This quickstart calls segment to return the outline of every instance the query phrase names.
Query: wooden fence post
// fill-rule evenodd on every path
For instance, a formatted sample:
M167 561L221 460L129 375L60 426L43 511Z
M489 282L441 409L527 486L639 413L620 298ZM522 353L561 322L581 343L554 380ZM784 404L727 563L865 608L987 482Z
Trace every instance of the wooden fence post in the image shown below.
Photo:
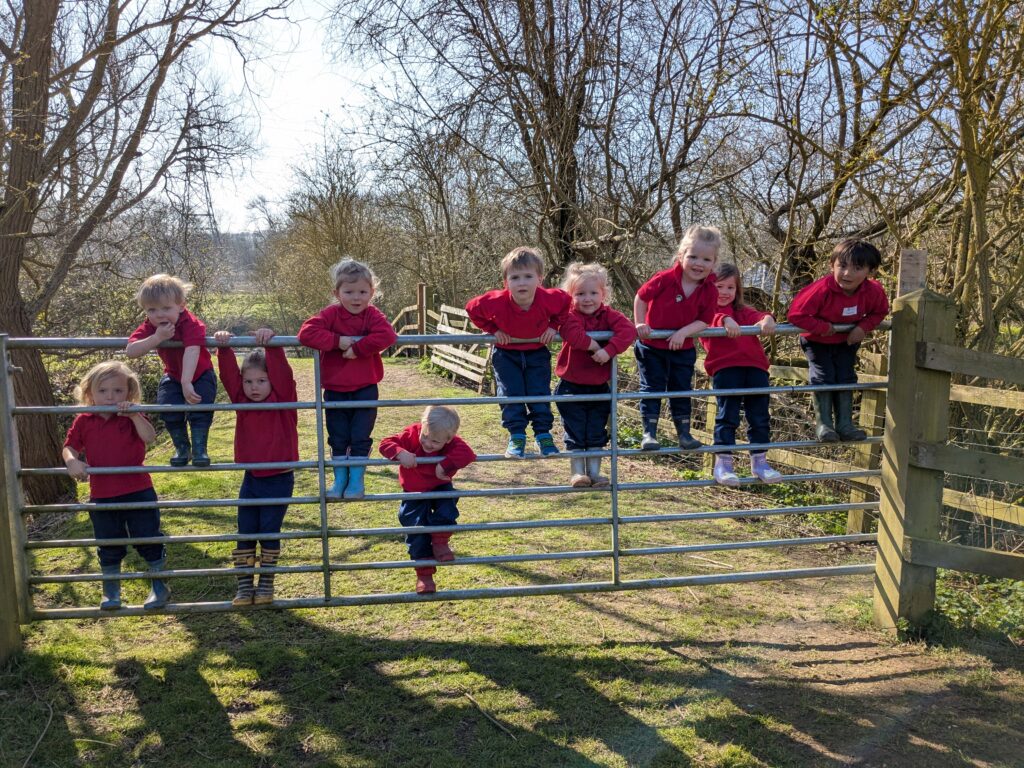
M426 283L421 282L417 284L417 333L420 335L426 335L427 319L427 288ZM426 345L419 345L419 357L422 358L426 356Z
M904 555L906 540L910 537L934 540L938 538L943 494L943 473L914 466L910 463L911 446L915 441L944 443L948 438L950 378L948 373L917 368L916 357L919 345L925 342L951 343L954 339L955 306L949 299L930 291L922 290L898 298L893 307L889 368L889 386L881 466L881 503L874 588L874 620L882 628L896 628L901 620L921 624L935 605L935 567L912 564Z

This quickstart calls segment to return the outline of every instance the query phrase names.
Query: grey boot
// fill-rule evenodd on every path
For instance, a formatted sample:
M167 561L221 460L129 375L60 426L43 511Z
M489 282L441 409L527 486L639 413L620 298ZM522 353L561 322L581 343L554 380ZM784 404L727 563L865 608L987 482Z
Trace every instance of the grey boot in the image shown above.
M587 487L592 484L592 480L588 475L586 468L586 458L582 457L574 457L570 459L570 467L571 471L570 484L573 487Z
M192 465L198 467L205 467L210 465L210 459L207 453L207 446L209 427L198 427L192 426L191 431Z
M835 430L832 413L833 392L813 392L812 403L814 407L816 422L816 437L819 442L828 443L839 442L839 435Z
M690 430L690 422L689 418L683 418L674 421L674 425L677 433L678 443L679 447L684 450L695 450L702 447L702 443L691 435Z
M121 607L121 580L106 580L102 582L102 589L103 599L100 605L101 610L115 610ZM102 575L119 575L122 567L118 564L101 566Z
M853 391L838 391L834 393L835 415L835 424L840 440L845 442L865 440L867 436L865 431L853 424Z
M143 605L144 609L154 609L163 608L168 602L170 595L170 590L161 578L150 578L151 588L149 595ZM165 563L165 558L148 562L150 572L163 570Z
M169 461L170 465L175 467L179 467L187 465L191 458L191 447L186 426L182 425L173 427L168 426L167 430L171 438L176 451Z
M645 451L655 451L660 449L660 443L657 437L657 429L658 417L650 418L643 419L643 434L640 447Z
M593 487L605 487L609 485L609 478L600 474L601 457L587 457L586 464L587 474L590 478Z

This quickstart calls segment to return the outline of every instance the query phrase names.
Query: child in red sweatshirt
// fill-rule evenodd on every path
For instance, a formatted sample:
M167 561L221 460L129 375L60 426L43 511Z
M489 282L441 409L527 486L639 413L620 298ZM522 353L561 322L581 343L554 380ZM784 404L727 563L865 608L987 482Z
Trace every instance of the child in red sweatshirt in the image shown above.
M304 345L321 351L321 381L324 388L324 398L328 403L378 400L378 384L383 379L383 365L380 353L396 341L397 336L386 316L371 304L378 287L377 278L367 265L351 259L343 259L331 269L335 287L333 293L337 301L306 321L299 330L298 339ZM371 436L377 413L376 408L357 408L337 409L324 407L335 482L329 494L337 498L354 499L363 498L365 465L347 466L347 458L368 458L372 444Z
M734 264L724 263L716 269L715 282L718 293L718 310L711 327L723 327L727 335L700 339L706 353L704 367L715 389L762 388L769 386L769 360L757 336L741 335L741 325L758 325L762 334L773 335L777 324L772 316L745 304L740 272ZM768 394L717 396L717 409L714 433L715 445L735 445L735 430L739 427L741 407L745 413L748 425L747 436L750 443L768 443L771 439L771 430ZM734 469L734 456L730 453L715 453L713 477L719 484L734 486L740 483ZM751 452L751 466L753 474L764 482L773 483L782 479L782 475L768 464L766 451Z
M454 490L451 480L455 473L475 461L476 456L471 447L456 435L461 421L456 410L445 406L430 406L425 409L420 423L409 425L402 432L383 439L378 447L382 456L400 463L399 478L402 490L409 493L424 492L450 492ZM404 499L399 508L399 520L402 526L454 526L458 517L457 498ZM406 538L410 559L452 562L455 557L448 543L452 533L444 532L428 534L408 534ZM425 565L414 568L417 575L416 592L420 594L434 593L437 589L432 577L437 568ZM420 463L420 458L441 458L440 462Z
M293 374L282 348L266 346L275 334L270 328L260 328L254 334L256 342L264 348L255 348L246 355L240 368L232 349L228 348L231 336L229 331L217 331L215 339L220 346L217 351L220 377L232 403L264 403L297 402L297 390ZM290 409L280 410L237 410L234 444L234 458L237 463L262 463L298 461L297 411ZM246 469L239 493L239 499L286 499L292 496L294 485L294 471L286 469ZM238 533L243 534L275 534L280 532L287 505L278 503L238 507ZM257 559L255 541L240 542L232 554L236 568L275 567L280 553L280 541L269 536L260 540L260 553ZM261 572L255 588L253 573L239 575L234 605L264 604L273 602L274 574Z
M881 265L881 255L877 248L867 241L852 238L841 241L832 252L830 260L830 273L802 289L794 299L788 314L789 322L808 332L801 335L800 344L808 359L811 384L853 384L857 382L856 361L860 343L889 313L888 299L881 284L871 278ZM820 442L852 441L864 440L867 433L853 425L853 394L851 390L815 392L813 400L817 420L816 435ZM854 328L848 332L837 332L834 325L853 324Z
M572 308L561 329L563 344L556 363L556 375L561 379L555 391L557 395L589 394L608 394L613 358L630 347L636 337L635 327L629 318L608 306L610 291L607 269L599 265L574 262L568 266L562 287L572 298ZM609 438L607 429L611 407L610 400L575 403L559 401L557 405L566 435L566 447L571 451L601 450L607 445ZM571 473L570 483L573 487L606 486L609 479L600 474L601 457L570 459ZM613 335L610 340L599 342L591 338L587 332L612 331Z
M470 300L465 307L472 322L482 330L495 336L497 343L491 358L499 397L550 396L551 354L546 345L554 338L568 314L571 300L562 289L546 289L541 286L545 271L544 260L533 248L520 247L514 249L502 259L501 266L505 289L491 291ZM550 403L514 403L501 406L503 425L510 435L505 457L524 458L526 450L526 425L531 422L539 450L545 456L559 453L550 432L554 420ZM513 343L512 339L537 339L533 341Z

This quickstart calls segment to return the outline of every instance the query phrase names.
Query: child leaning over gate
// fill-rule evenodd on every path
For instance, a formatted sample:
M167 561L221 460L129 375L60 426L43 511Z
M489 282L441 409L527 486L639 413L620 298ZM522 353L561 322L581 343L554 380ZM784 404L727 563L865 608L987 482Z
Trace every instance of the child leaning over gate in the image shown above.
M634 319L639 338L634 346L642 393L690 390L696 358L693 336L702 331L712 322L717 304L717 292L712 277L721 243L721 232L715 227L692 225L684 233L670 268L657 273L640 287L634 301ZM693 451L702 444L690 434L691 403L688 397L670 398L669 405L680 448ZM662 400L648 398L640 401L643 429L642 450L658 450L657 427ZM652 330L677 329L669 339L651 339Z
M173 276L159 273L146 279L135 296L147 318L131 335L125 351L129 358L137 358L156 348L164 367L164 375L159 384L157 404L212 404L215 400L217 385L210 354L206 347L206 326L186 308L186 299L192 286ZM168 412L161 415L175 448L170 464L177 467L188 465L190 459L195 466L204 467L210 464L207 448L208 433L213 419L212 411L199 412ZM180 341L184 348L158 348L162 341Z
M380 443L379 450L382 456L400 462L399 479L404 492L438 492L453 491L452 478L457 471L467 466L476 459L475 453L457 434L460 422L458 414L454 409L444 406L430 406L425 409L420 423L408 426L401 433L384 438ZM457 498L404 500L400 505L399 520L404 527L454 525L458 517ZM414 560L431 560L449 562L455 559L448 542L452 534L446 532L429 534L409 534L406 538L410 558ZM436 586L432 577L436 570L434 566L416 567L416 592L422 594L436 592ZM438 456L444 457L440 463L419 464L418 459Z
M542 288L545 267L543 259L534 248L518 247L509 252L500 262L505 288L488 292L469 301L466 306L471 321L480 329L495 336L497 343L491 356L498 397L550 396L551 354L546 345L554 338L568 314L571 299L563 290ZM524 458L526 450L526 426L531 423L539 450L544 456L559 453L551 434L553 415L550 403L502 404L502 425L510 434L505 456L509 458ZM539 339L534 342L512 342L512 339Z
M853 384L857 382L856 361L860 343L888 314L889 304L881 283L871 279L881 264L881 254L875 246L865 240L845 239L835 247L830 258L830 273L802 289L794 299L788 314L789 322L806 331L801 337L800 345L808 359L810 384ZM853 392L847 391L814 392L813 401L816 418L816 437L821 442L865 440L867 434L853 424ZM852 323L854 327L850 332L836 332L835 325Z
M563 344L556 363L556 375L561 379L555 391L557 395L606 394L610 392L609 383L614 357L630 347L636 338L635 326L626 316L608 306L610 291L607 269L599 265L574 262L568 266L562 287L572 298L572 308L561 328ZM607 430L611 407L610 400L575 403L558 401L557 405L566 435L566 447L572 451L601 450L608 444L609 435ZM601 457L572 458L570 483L573 487L606 486L609 479L600 474ZM586 334L597 331L610 331L614 334L610 340L598 342Z
M769 385L769 361L758 337L741 335L741 325L758 325L762 334L773 335L777 324L772 316L745 304L741 274L734 264L719 265L715 275L715 283L718 293L718 308L711 326L725 328L726 337L700 338L706 353L704 363L705 371L712 380L714 389L763 388ZM748 440L752 443L770 443L771 431L768 394L747 394L717 397L717 409L714 432L714 445L735 445L735 434L740 422L741 407L745 413L748 425ZM720 484L734 486L740 483L734 469L733 453L715 453L713 477ZM766 451L751 452L751 466L753 474L764 482L772 483L781 480L782 475L768 464Z
M297 390L292 371L282 348L265 346L275 335L270 328L260 328L254 334L256 343L263 346L249 352L239 366L233 350L225 346L230 343L231 333L219 330L214 336L218 344L218 364L221 380L232 403L260 403L297 402ZM297 411L285 410L237 410L234 443L234 459L238 464L298 461ZM239 499L283 499L291 497L294 489L294 471L290 469L256 469L245 471L239 494ZM238 507L238 533L243 534L278 534L288 507L285 503ZM234 565L241 568L275 567L280 553L280 541L269 536L259 540L260 553L257 559L255 541L240 542L232 553ZM274 574L261 572L256 587L252 573L239 575L234 605L264 604L273 602Z
M155 440L155 430L144 414L127 412L131 406L140 402L141 389L134 373L122 362L108 361L91 368L75 390L76 401L85 406L118 406L118 413L81 414L76 416L64 442L62 457L70 475L77 480L90 482L90 503L100 505L111 504L156 503L157 497L149 474L141 471L123 474L89 474L89 467L143 467L147 445ZM95 538L102 539L160 537L160 509L155 506L139 509L111 510L89 510ZM118 575L128 549L122 545L100 545L97 552L104 576ZM165 561L164 545L159 543L133 545L152 571L162 571ZM103 581L101 609L113 610L121 607L121 580ZM163 607L169 599L170 591L161 579L154 578L144 608L151 609Z
M332 267L335 302L304 322L297 336L301 344L322 351L321 376L325 402L353 402L378 400L378 385L383 377L383 365L380 353L395 342L397 335L385 315L372 304L378 285L377 278L367 265L352 259L343 259ZM344 462L349 458L369 457L377 408L369 408L325 409L326 428L334 462ZM365 466L348 467L343 464L334 466L334 486L328 494L338 498L357 499L364 495Z

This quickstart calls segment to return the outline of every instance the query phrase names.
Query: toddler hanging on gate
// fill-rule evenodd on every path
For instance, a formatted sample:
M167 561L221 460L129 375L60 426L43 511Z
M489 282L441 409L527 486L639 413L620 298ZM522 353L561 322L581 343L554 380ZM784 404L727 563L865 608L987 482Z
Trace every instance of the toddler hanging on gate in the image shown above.
M216 333L219 373L229 398L234 403L293 403L297 401L297 387L283 348L266 346L275 334L270 328L260 328L254 334L255 342L262 346L248 351L239 367L234 351L229 348L231 333L223 330ZM243 504L238 507L238 533L243 534L268 534L259 540L260 552L257 558L256 541L239 542L232 554L235 568L260 568L258 584L254 585L254 573L239 574L233 605L263 604L272 603L274 595L274 574L262 569L276 567L282 545L273 535L280 533L287 506L278 502L252 506ZM297 411L292 409L277 410L237 410L234 443L234 460L238 463L298 462ZM294 470L286 468L245 470L239 494L239 499L291 499L294 487Z
M141 402L141 389L135 373L122 362L110 361L93 366L75 389L76 400L83 406L117 406L118 412L77 414L67 434L61 455L71 477L90 484L90 503L98 505L145 504L154 505L135 509L97 509L89 511L95 538L100 539L162 537L157 497L149 474L143 471L120 474L91 474L88 469L103 467L143 467L147 447L155 438L155 430L143 412L130 412L131 406ZM103 576L114 577L121 573L121 564L127 553L126 545L107 545L98 546L98 555ZM161 571L166 563L163 543L134 544L150 571ZM121 580L110 578L103 581L101 610L114 610L121 607ZM151 592L143 604L147 610L165 607L171 592L162 579L151 578Z
M373 401L379 397L378 383L383 379L383 364L380 353L396 341L397 336L386 316L372 304L378 288L377 278L367 265L352 259L343 259L332 267L335 302L303 323L297 338L303 345L321 351L321 381L325 403ZM378 414L375 406L343 409L324 409L328 440L332 453L334 484L328 495L337 498L356 499L364 497L365 465L348 465L348 460L368 458L372 445L372 431Z
M563 344L556 363L556 374L560 380L555 395L608 394L614 357L630 347L636 338L636 329L628 317L607 305L611 297L607 270L600 265L575 262L567 267L562 287L572 299L571 310L561 328ZM556 401L566 436L566 448L572 451L602 450L609 442L608 425L611 409L610 400L575 403ZM600 474L601 457L574 457L570 459L571 472L570 483L573 487L607 486L608 478ZM611 340L599 342L589 337L588 332L612 331Z
M206 326L186 308L187 297L192 286L173 276L158 273L146 279L135 296L147 318L131 335L125 351L129 358L138 358L155 348L164 366L164 375L159 384L157 404L212 404L216 396L217 385L210 354L206 347ZM161 415L176 450L169 463L176 467L186 466L191 459L194 466L204 467L210 464L207 448L208 433L213 419L213 411L197 412L166 412ZM181 341L183 348L164 348L158 346L165 341Z
M408 493L453 491L452 478L456 472L475 461L476 455L466 442L457 436L460 421L458 413L452 408L444 406L429 406L424 410L420 423L410 425L401 432L380 440L379 451L383 457L400 462L399 478L402 489ZM454 526L458 517L457 497L434 499L409 499L402 501L399 510L399 520L402 526ZM410 558L416 561L433 559L438 562L449 562L456 559L449 545L451 532L408 534L406 538ZM415 568L417 579L415 590L420 594L434 593L437 589L433 579L436 566L422 565ZM442 457L439 463L419 464L421 458Z
M657 273L640 287L634 300L634 319L639 337L634 347L638 368L641 394L691 389L696 355L693 337L712 323L717 305L717 291L712 277L721 243L721 232L715 227L692 225L684 233L670 268ZM670 397L669 406L679 445L682 450L695 450L702 445L690 432L691 404L689 397ZM647 398L640 401L643 430L642 450L658 450L657 426L661 408L661 399ZM652 330L675 330L668 339L651 339Z
M864 240L850 238L842 241L834 249L830 258L830 273L800 290L794 299L788 314L789 322L807 331L801 335L800 345L808 359L810 384L814 385L829 384L854 384L858 381L856 370L857 353L862 340L881 323L889 311L889 304L883 286L872 278L881 264L881 254L875 246ZM821 442L853 441L864 440L867 434L853 424L853 390L815 392L812 399L816 417L816 437ZM847 332L837 332L835 325L854 324L853 329Z
M551 396L551 353L546 345L552 341L566 318L572 301L562 289L547 289L542 286L545 270L544 260L536 249L518 246L500 261L505 288L488 292L469 301L465 307L471 320L479 329L495 336L496 342L491 359L498 397ZM551 434L554 420L550 402L510 403L501 406L503 427L510 433L505 455L509 458L523 458L526 453L526 428L528 423L532 425L537 445L543 456L559 453ZM534 341L513 343L512 339L538 339Z
M758 325L761 335L775 334L776 320L769 314L755 309L744 302L741 274L734 264L724 263L716 270L715 283L718 293L718 308L711 326L725 328L726 337L700 338L706 353L704 363L705 371L712 380L714 390L769 387L769 361L758 337L741 335L741 326ZM735 434L740 422L741 409L746 414L748 442L756 444L767 444L772 440L769 407L770 395L766 394L716 395L717 407L714 431L714 445L735 445ZM734 486L739 484L732 452L715 453L713 477L720 484ZM768 464L766 450L751 451L751 472L765 483L778 482L783 476Z

